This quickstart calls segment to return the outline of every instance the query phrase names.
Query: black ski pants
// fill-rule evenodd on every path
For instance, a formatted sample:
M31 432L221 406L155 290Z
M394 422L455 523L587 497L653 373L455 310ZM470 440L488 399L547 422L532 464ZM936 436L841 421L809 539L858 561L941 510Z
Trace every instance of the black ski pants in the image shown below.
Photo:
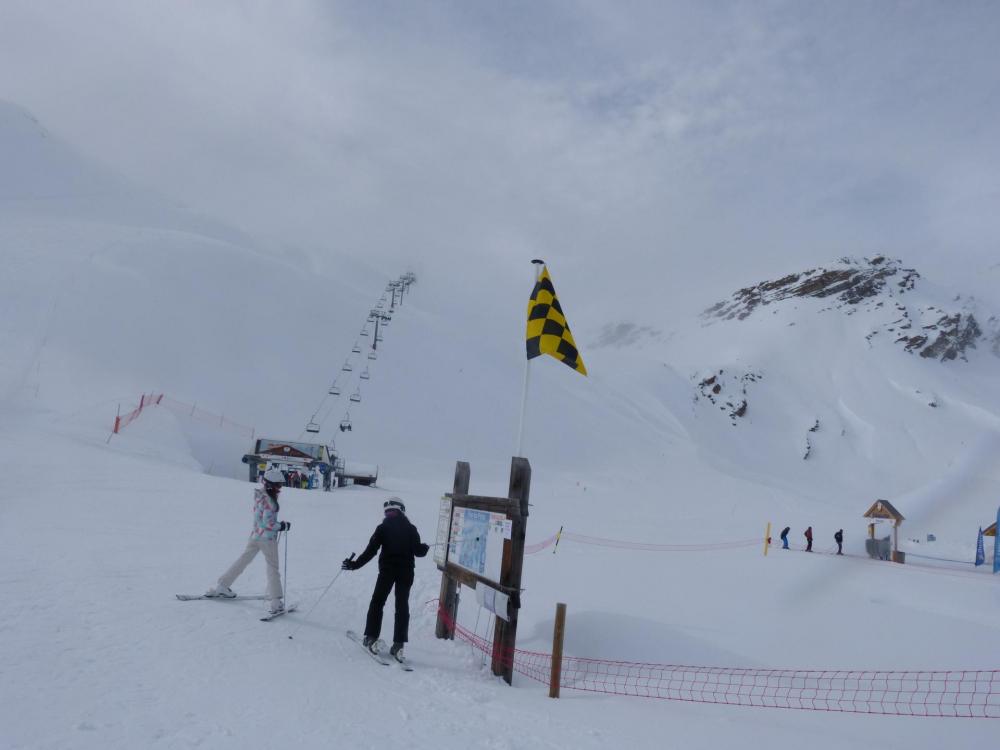
M384 606L391 590L395 588L395 614L393 643L404 643L408 641L408 630L409 616L408 597L414 578L414 570L410 568L399 568L387 567L379 571L368 611L365 630L365 636L379 638L381 630Z

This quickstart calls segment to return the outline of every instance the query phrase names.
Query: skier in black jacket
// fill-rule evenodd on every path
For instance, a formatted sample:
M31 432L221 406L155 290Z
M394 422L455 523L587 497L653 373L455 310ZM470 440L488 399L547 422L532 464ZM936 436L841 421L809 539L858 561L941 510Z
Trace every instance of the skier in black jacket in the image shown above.
M408 639L409 608L408 597L414 579L415 557L424 557L429 550L429 545L421 542L418 531L405 515L405 506L399 497L391 497L384 504L384 519L374 532L367 547L357 559L348 558L342 562L342 569L350 571L361 568L372 559L381 547L378 561L379 571L367 615L363 644L376 655L383 645L379 639L383 615L383 609L390 591L395 587L395 615L393 643L389 654L402 661L404 646Z

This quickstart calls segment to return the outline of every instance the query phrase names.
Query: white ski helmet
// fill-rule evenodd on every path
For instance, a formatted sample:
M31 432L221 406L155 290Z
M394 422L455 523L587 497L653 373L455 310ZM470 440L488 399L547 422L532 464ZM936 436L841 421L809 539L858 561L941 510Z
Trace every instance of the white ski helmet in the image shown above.
M397 510L405 515L406 510L403 501L398 497L391 497L384 502L383 507L384 511Z
M265 482L272 484L284 485L286 480L284 475L278 468L272 468L264 473L263 478Z

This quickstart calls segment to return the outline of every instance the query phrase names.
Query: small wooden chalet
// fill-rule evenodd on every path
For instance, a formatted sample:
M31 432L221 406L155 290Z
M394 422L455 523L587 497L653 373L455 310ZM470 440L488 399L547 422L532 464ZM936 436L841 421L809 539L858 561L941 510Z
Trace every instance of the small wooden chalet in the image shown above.
M864 514L864 518L889 520L892 524L893 530L892 561L902 563L905 561L905 554L898 551L898 529L904 518L900 512L887 500L877 499L873 504ZM869 526L871 538L874 538L874 523Z

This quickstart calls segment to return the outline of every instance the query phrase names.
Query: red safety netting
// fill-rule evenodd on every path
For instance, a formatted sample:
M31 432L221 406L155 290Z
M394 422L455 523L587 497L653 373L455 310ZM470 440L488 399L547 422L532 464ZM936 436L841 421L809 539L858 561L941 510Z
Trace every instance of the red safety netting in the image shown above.
M255 435L255 428L235 421L221 415L202 409L195 404L190 404L165 396L162 404L176 414L204 424L244 435L251 438Z
M552 546L556 543L559 534L554 534L540 542L532 544L526 544L524 548L524 553L529 555L540 552Z
M1000 670L965 670L927 671L755 669L691 666L594 659L563 655L560 688L616 695L741 706L928 717L969 718L1000 718ZM502 655L499 661L508 665L512 657L514 671L546 685L550 684L552 654L516 649L513 654ZM495 644L451 620L443 609L439 616L453 626L457 636L492 658Z
M762 545L763 538L701 543L681 544L660 544L636 542L589 536L566 531L561 531L537 543L525 545L525 554L535 554L556 544L568 541L593 546L612 548L660 552L687 552L716 551Z
M138 404L133 410L126 414L116 416L113 426L113 433L117 434L123 429L134 421L147 407L160 404L163 398L163 394L143 394Z
M142 394L139 403L129 414L116 416L112 432L116 434L133 422L145 409L151 406L161 406L169 409L176 414L207 425L235 432L253 439L255 432L255 428L237 422L218 414L213 413L200 408L196 405L183 402L161 394Z

